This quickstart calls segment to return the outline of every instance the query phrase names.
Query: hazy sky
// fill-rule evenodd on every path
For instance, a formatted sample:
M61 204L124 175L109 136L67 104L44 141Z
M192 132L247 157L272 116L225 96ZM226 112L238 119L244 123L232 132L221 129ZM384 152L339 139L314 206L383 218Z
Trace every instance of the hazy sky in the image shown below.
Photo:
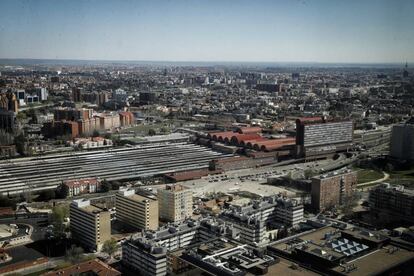
M39 1L0 0L0 58L100 59L113 60L205 61L255 61L278 62L294 61L315 62L414 62L414 0L293 0L279 1L244 0L225 1L203 0L183 1L179 0L161 1L154 0L142 1L111 1L97 0Z

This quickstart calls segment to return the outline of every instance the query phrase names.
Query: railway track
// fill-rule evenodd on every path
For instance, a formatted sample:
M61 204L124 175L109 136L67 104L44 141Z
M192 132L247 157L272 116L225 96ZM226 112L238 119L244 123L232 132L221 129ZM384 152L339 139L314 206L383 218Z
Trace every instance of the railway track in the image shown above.
M55 188L64 180L76 178L97 177L110 180L121 180L136 179L140 177L150 176L193 169L207 168L210 160L225 157L231 155L215 152L205 147L183 142L176 143L163 143L124 148L67 154L60 154L30 158L24 158L0 162L0 194L7 194L20 193L28 190L35 191Z

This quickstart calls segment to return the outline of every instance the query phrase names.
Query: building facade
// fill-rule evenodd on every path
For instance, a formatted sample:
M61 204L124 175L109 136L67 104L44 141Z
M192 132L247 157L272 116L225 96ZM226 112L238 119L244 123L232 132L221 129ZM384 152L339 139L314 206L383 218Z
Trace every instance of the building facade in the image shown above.
M322 175L312 178L311 196L312 206L315 210L323 211L343 204L351 197L356 188L357 180L357 176L356 172L348 170L342 172L338 171Z
M122 246L122 261L125 266L130 268L140 273L136 275L155 276L163 276L167 274L167 248L160 246L155 242L144 238L139 239L126 241Z
M369 204L371 213L375 216L380 219L384 219L388 221L402 221L410 223L414 223L414 190L405 189L401 186L394 187L388 184L384 184L374 188L370 190L369 197Z
M158 229L159 225L158 221L159 217L158 206L158 201L154 198L136 194L134 189L130 189L123 187L116 193L116 219L133 226L139 229L148 230L154 230Z
M259 200L252 201L251 203L241 206L232 206L220 215L220 219L232 225L238 234L238 238L241 242L252 245L262 245L267 243L271 240L276 238L272 235L280 229L284 229L298 225L303 219L303 214L304 212L303 205L294 200L279 195L264 198Z
M352 145L353 139L353 121L327 121L323 118L316 117L314 118L305 118L296 120L296 155L300 157L312 158L313 156L333 154L337 152L345 151Z
M410 120L403 124L393 126L391 138L390 155L395 158L403 160L414 160L414 116Z
M93 250L100 251L105 241L109 240L111 236L110 211L101 209L90 204L89 200L79 199L81 200L74 200L70 205L70 228L73 238L81 242L82 245L89 250Z
M67 180L63 182L63 185L66 186L68 193L68 197L76 196L81 194L92 193L100 192L101 182L99 179L95 178L86 178L84 179L79 179Z
M191 217L192 213L192 190L178 184L171 184L173 185L168 185L163 189L158 189L157 193L159 205L159 215L160 219L164 221L175 222L179 222Z
M214 218L203 218L199 220L188 220L184 222L175 224L167 224L155 231L145 231L138 238L132 237L122 245L122 260L125 265L140 273L138 275L166 275L168 272L169 252L174 251L181 248L185 248L201 242L207 242L222 236L227 235L229 231L226 224Z

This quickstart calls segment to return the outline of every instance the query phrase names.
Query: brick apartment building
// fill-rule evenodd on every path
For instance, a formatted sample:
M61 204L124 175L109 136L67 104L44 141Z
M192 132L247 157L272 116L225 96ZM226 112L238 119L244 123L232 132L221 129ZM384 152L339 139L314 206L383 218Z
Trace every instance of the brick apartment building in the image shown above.
M337 206L344 204L352 195L356 188L357 180L357 176L356 172L348 170L342 172L338 172L338 171L325 174L312 178L311 199L312 203L312 207L316 210L323 211L331 208Z

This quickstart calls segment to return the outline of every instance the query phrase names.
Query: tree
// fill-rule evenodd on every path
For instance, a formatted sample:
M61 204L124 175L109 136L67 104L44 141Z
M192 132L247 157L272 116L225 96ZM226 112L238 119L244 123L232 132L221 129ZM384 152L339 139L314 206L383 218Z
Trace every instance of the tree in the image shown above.
M64 185L60 185L56 190L55 192L56 198L61 199L65 199L69 194L69 190L68 186Z
M22 133L14 137L14 143L16 146L16 150L19 154L24 155L25 155L25 147L27 140L24 134Z
M105 241L102 248L102 252L107 253L112 259L112 255L118 250L119 246L117 243L118 242L114 239L112 238L109 240Z
M72 247L66 251L65 259L71 263L74 264L76 264L82 261L82 255L84 252L84 251L81 247L77 247L73 245L72 246Z
M104 180L101 185L100 191L104 193L109 192L112 188L112 184L108 181Z
M10 207L14 208L16 204L16 202L15 202L6 196L0 195L0 207Z
M354 192L352 195L346 197L343 203L340 207L341 212L346 216L349 216L353 214L353 210L358 204L358 199L359 201L358 194Z
M286 175L286 179L287 181L289 186L292 185L293 181L293 177L292 172L290 172Z
M52 223L54 227L54 236L57 238L61 238L65 236L65 230L64 219L68 217L69 215L69 210L68 206L64 205L60 205L55 207L52 209Z
M119 181L115 181L117 180L111 182L111 186L112 190L119 190L119 189L122 185L123 184Z
M34 108L30 108L27 112L27 115L30 119L30 123L37 123L37 112Z
M55 198L56 197L55 192L56 191L50 190L44 190L39 193L39 195L38 200L41 201L48 201Z
M148 130L148 134L149 136L153 136L156 135L156 131L155 130L151 128L151 129Z
M26 120L27 117L25 112L20 112L16 115L16 119L20 122L24 122L22 121Z
M310 169L308 169L304 171L304 175L305 179L309 179L315 175L314 171Z
M1 129L0 130L0 145L9 145L13 143L13 137L9 132L8 134L5 130Z
M165 134L169 132L167 128L165 127L163 127L160 129L161 133Z
M92 137L99 137L100 136L100 132L98 130L94 130L92 134Z
M119 136L120 135L113 135L112 137L111 135L112 141L114 146L118 146L121 145L122 147L123 143L122 145L122 141Z

